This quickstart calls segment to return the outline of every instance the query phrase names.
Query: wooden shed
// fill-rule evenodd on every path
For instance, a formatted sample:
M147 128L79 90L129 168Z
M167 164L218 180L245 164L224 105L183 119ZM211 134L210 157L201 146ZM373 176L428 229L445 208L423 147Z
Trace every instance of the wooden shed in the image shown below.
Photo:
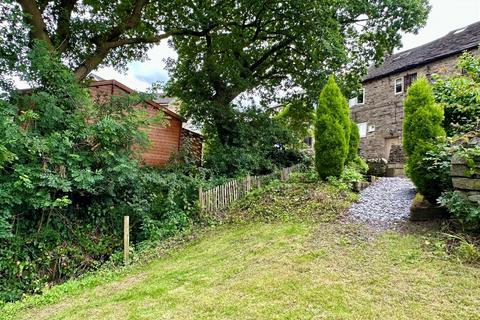
M159 111L164 112L167 122L167 126L151 126L148 130L148 135L152 145L141 155L145 165L154 166L164 166L180 149L183 143L192 136L188 129L182 128L183 120L180 116L163 105L152 101L146 101L147 106L146 111L153 116L157 115ZM115 80L102 80L92 82L89 86L94 101L101 101L112 95L116 96L133 93L134 90ZM201 136L195 133L195 139L190 143L195 143L197 149L201 158L202 141ZM200 158L197 162L201 162Z

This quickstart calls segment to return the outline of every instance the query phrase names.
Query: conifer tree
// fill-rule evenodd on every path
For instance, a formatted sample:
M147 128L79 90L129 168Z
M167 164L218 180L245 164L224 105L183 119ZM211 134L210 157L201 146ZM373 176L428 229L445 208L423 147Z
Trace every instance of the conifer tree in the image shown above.
M426 78L421 78L414 83L408 91L404 106L405 116L403 128L403 143L404 149L408 157L406 170L408 175L416 186L418 191L426 197L429 201L434 202L441 192L439 177L437 173L430 170L423 161L429 151L433 150L439 138L445 137L445 132L442 127L443 115L443 110L439 105L435 104L433 92L431 87Z
M351 129L350 132L349 149L347 159L347 161L345 162L349 163L355 160L358 156L358 152L360 140L359 130L357 125L354 121L350 121L350 125Z
M330 176L340 176L343 170L349 150L349 144L351 128L349 113L348 104L340 89L336 83L334 77L330 76L329 80L322 90L320 95L316 113L315 134L315 163L316 169L320 177L324 179Z

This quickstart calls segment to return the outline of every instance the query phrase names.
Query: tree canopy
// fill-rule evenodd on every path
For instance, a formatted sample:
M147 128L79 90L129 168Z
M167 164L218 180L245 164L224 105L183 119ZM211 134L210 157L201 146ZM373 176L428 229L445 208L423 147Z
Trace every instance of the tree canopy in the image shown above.
M169 62L171 78L168 88L170 94L180 97L184 104L185 114L214 128L226 144L232 142L235 130L232 102L243 93L254 91L264 102L274 100L279 94L295 90L307 97L318 97L319 89L326 80L328 74L334 74L358 80L361 73L372 60L378 61L400 43L400 32L415 32L425 23L429 9L427 0L374 1L332 0L271 0L265 1L249 0L225 1L184 2L181 9L165 18L166 28L195 28L197 35L175 36L172 42L178 53L178 60Z
M173 27L167 31L164 27L165 14L175 8L181 10L179 1L122 0L118 1L100 0L6 0L0 7L0 12L7 18L2 21L2 29L0 38L9 39L8 46L12 46L16 42L22 43L31 48L35 40L44 40L51 51L61 55L63 61L74 73L77 79L82 80L93 70L101 66L112 66L116 68L124 68L128 62L138 60L145 60L147 50L162 40L177 34L196 34L195 29L180 30ZM23 39L27 38L26 44Z

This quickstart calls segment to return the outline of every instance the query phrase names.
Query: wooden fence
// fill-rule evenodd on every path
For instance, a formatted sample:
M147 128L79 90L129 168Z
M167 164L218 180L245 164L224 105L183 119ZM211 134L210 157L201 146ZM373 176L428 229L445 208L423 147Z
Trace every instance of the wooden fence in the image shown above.
M202 212L208 212L213 213L226 207L233 202L244 197L251 190L260 188L272 181L276 179L287 180L291 173L298 170L300 166L295 164L294 166L286 168L268 175L256 176L249 176L231 181L208 190L204 191L200 188L199 195L200 208Z

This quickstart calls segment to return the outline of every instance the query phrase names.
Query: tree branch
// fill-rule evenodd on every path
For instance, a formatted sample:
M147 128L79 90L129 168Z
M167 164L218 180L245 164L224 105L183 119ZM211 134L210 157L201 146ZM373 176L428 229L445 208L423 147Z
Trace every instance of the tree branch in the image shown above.
M275 45L273 46L268 50L256 61L251 65L250 64L249 70L254 71L259 67L271 56L282 49L286 47L291 43L293 42L293 38L286 38Z
M46 42L48 46L52 49L53 47L52 42L48 34L47 29L40 10L37 6L35 0L16 0L20 5L25 15L25 20L27 24L31 26L30 36L31 40L42 40Z
M70 32L70 25L71 15L74 8L78 0L61 0L58 4L56 9L58 13L58 20L56 33L55 38L55 46L57 51L62 52L68 49L71 36Z

